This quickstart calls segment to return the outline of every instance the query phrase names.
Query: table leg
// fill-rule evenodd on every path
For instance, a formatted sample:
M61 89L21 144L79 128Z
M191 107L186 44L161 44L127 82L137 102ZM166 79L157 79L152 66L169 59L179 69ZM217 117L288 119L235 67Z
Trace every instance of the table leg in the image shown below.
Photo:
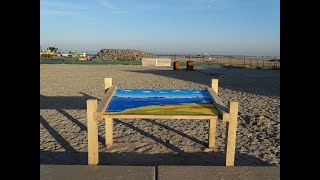
M209 121L209 147L210 149L214 149L216 146L216 129L217 117L213 117L215 118L211 118Z
M105 137L106 143L105 141L107 148L108 148L112 147L113 143L113 119L111 118L105 118Z
M99 163L98 150L98 120L95 118L94 113L95 111L96 113L97 105L97 100L95 99L90 99L88 100L87 101L87 126L88 138L87 136L88 142L88 164L91 165L96 165Z
M229 102L229 107L230 119L228 123L227 121L226 136L226 151L225 149L226 155L226 166L234 166L235 155L236 141L237 122L238 112L238 102Z

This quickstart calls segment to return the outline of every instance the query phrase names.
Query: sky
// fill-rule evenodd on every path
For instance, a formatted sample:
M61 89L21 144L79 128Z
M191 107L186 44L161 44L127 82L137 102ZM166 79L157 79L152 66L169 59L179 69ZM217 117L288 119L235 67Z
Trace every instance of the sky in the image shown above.
M40 44L43 51L49 46L54 46L65 52L71 51L95 53L105 48L136 49L157 54L201 54L206 53L214 55L243 55L266 56L280 56L280 0L40 0Z

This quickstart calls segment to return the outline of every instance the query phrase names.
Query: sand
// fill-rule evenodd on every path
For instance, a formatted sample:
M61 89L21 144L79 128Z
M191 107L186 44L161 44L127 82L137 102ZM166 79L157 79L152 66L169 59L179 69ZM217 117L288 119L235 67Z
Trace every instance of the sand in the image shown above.
M235 165L260 166L271 165L280 166L280 84L279 71L253 70L245 70L241 71L233 69L207 70L187 72L183 70L173 71L167 67L147 67L127 65L40 65L41 78L40 103L40 164L87 164L86 99L96 98L100 101L104 94L103 77L113 77L113 84L121 88L136 88L169 89L181 88L186 89L202 89L206 87L212 78L219 78L219 94L223 102L227 104L228 100L239 100L239 117L237 130L236 155ZM219 120L217 126L217 149L213 152L207 149L208 139L208 120L159 120L137 119L114 119L114 146L110 149L106 149L104 141L104 122L99 122L99 140L100 164L123 165L201 165L205 166L218 165L224 165L225 161L224 152L225 124ZM251 73L264 74L259 76Z

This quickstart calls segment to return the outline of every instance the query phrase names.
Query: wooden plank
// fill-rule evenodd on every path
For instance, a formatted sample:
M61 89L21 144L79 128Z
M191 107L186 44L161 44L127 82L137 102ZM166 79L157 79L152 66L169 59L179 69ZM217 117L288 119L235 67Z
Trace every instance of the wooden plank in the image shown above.
M97 165L99 161L98 152L98 122L95 117L94 114L97 108L97 100L95 99L90 99L88 100L87 101L87 120L88 144L88 164L91 165Z
M105 118L105 141L107 148L111 148L113 144L113 119L111 118Z
M218 79L212 79L211 83L211 87L216 93L217 95L218 93Z
M113 95L117 88L116 86L111 86L108 90L103 98L98 105L97 112L104 112L109 104L113 96Z
M215 118L211 118L209 121L209 148L211 149L215 149L216 145L216 129L217 117L213 117Z
M117 118L134 119L170 119L208 119L216 117L215 115L146 115L128 114L104 114L103 117L106 118Z
M222 118L224 122L228 122L230 118L229 118L230 116L228 110L229 109L225 106L220 98L215 92L212 88L207 88L207 90L210 96L214 103L217 107L219 112L222 116Z
M226 155L226 166L234 166L235 157L236 139L237 124L238 110L238 102L229 102L229 106L230 120L231 121L227 122L226 147L226 151L225 149Z
M110 88L112 85L112 78L104 78L105 92L106 93L109 87Z

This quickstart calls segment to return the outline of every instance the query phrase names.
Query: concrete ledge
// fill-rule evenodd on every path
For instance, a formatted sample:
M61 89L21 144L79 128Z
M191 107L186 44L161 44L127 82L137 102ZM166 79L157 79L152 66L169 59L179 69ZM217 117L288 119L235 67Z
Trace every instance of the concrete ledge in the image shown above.
M115 179L120 180L280 180L280 167L270 166L260 166L256 167L246 166L236 166L232 167L218 166L160 166L156 167L150 166L120 166L100 165L96 166L80 165L40 165L40 179L43 180L94 180L111 180Z
M94 180L115 180L113 179L122 180L155 180L155 167L137 166L98 166L76 165L40 165L40 179L43 180Z
M237 166L232 167L210 166L159 166L157 170L158 176L158 180L173 180L171 179L178 180L215 180L269 180L280 179L280 167L270 166L257 167Z

